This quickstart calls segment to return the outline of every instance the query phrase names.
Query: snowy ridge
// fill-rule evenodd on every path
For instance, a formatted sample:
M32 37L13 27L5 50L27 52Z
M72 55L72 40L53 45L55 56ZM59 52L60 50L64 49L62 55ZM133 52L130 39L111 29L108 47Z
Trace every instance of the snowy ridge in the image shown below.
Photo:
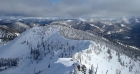
M109 42L108 41L98 37L98 36L85 32L71 28L65 26L53 25L47 25L49 26L41 27L35 27L26 31L23 33L18 37L6 45L2 47L0 47L0 58L18 58L18 62L16 66L10 65L3 66L5 65L0 66L0 74L29 74L37 73L40 74L85 74L83 73L90 74L94 73L99 74L106 74L104 73L111 74L119 73L124 74L139 74L140 62L140 58L138 57L137 59L128 57L127 54L123 54L126 52L119 53L124 50L120 50L121 48L114 45ZM0 63L2 63L1 60Z
M4 45L5 44L19 35L19 32L4 25L0 25L0 46L1 44Z
M15 22L14 24L13 22L11 26L10 24L10 27L19 31L22 32L30 28L31 27L23 23L19 22Z
M16 33L18 34L19 33L15 30L11 29L6 26L2 25L0 25L0 38L11 38L9 37L13 38L11 37L17 36Z

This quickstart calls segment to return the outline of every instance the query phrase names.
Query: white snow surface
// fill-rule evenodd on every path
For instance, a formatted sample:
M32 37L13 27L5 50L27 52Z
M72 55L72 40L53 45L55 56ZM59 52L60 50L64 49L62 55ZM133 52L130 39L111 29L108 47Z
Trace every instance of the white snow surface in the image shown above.
M139 23L139 20L137 19L134 20Z
M7 70L1 71L0 70L0 74L34 74L39 72L39 74L74 74L74 70L77 65L85 65L87 69L86 70L86 74L89 74L89 70L93 64L94 70L95 73L98 65L97 74L106 74L107 71L109 72L107 74L116 74L116 71L121 71L121 74L140 74L140 61L132 59L125 55L114 50L115 49L119 49L119 48L112 45L112 47L101 39L101 40L75 40L65 38L61 33L65 28L62 28L58 26L47 26L45 27L35 27L26 31L20 35L15 39L6 45L4 46L0 46L0 58L20 58L19 63L18 61L18 66L9 68ZM34 50L38 49L41 53L38 60L33 60L33 55L30 54L31 49ZM72 33L71 29L69 28L67 36L69 36L74 37L76 33ZM118 62L118 53L120 56L121 61L123 64L122 66L120 62ZM80 71L77 71L78 74L84 74ZM132 71L129 71L131 66L132 68L133 66ZM107 53L109 49L111 54ZM112 56L110 60L109 57ZM2 68L1 66L0 69Z
M126 27L126 25L122 24L121 25L122 27Z
M128 24L130 23L128 19L129 18L124 18L126 17L122 18L123 21Z

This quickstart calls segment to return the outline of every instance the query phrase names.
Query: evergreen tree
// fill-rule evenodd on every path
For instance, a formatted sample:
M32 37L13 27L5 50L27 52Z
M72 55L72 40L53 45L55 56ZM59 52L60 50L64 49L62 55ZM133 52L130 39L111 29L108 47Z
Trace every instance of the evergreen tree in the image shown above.
M74 73L72 74L78 74L78 71L77 66L75 66L74 71Z
M89 69L89 74L96 74L94 72L94 68L92 64L90 71Z

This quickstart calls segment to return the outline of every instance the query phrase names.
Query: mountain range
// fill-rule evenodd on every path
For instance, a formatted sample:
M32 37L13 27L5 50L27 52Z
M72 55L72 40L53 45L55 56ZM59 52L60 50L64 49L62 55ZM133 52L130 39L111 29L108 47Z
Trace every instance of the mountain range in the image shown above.
M54 19L28 18L23 18L11 19L0 19L0 33L1 37L0 54L0 74L56 74L139 74L140 72L139 67L140 69L140 61L139 38L140 32L139 28L140 24L140 18L130 18L108 19L101 19L97 18L93 19L81 19L83 18L75 19Z

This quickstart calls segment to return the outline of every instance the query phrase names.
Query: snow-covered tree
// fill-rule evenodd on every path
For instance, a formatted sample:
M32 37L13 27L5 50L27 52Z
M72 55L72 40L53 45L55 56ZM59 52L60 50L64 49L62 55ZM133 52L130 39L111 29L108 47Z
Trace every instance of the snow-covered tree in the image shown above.
M77 66L75 66L74 71L74 73L72 74L78 74L78 71Z
M95 74L93 65L92 64L90 71L89 69L89 74Z

